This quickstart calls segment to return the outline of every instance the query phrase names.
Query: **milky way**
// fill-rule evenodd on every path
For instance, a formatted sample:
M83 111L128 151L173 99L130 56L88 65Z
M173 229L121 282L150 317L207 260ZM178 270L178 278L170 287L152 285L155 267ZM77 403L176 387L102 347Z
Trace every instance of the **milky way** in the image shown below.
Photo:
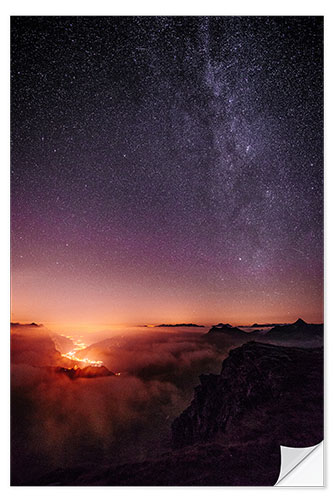
M311 321L322 320L323 89L322 72L322 17L21 17L12 19L12 263L14 319L117 323L145 322L287 320L302 316Z

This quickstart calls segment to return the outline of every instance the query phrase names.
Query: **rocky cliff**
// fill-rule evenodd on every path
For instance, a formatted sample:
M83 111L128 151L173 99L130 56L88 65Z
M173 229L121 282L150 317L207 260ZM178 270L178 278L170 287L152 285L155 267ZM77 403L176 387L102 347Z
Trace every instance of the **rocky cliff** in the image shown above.
M308 348L284 347L254 342L250 342L231 351L228 357L224 361L220 375L202 375L200 379L201 385L195 389L195 396L191 404L172 424L172 438L175 448L218 439L227 442L236 441L248 441L251 437L261 439L266 436L282 445L291 446L309 446L322 440L323 424L323 402L322 398L323 382L322 348Z
M189 485L211 486L216 485L233 486L270 486L276 483L280 470L280 445L299 447L305 447L318 444L323 438L323 348L308 348L286 347L253 342L248 342L240 347L233 349L223 363L221 373L217 375L201 375L201 385L195 389L195 396L191 404L172 424L173 449L168 449L144 460L138 460L122 464L98 463L93 467L85 464L72 468L54 470L42 477L38 477L29 484L39 485L101 485L166 486Z

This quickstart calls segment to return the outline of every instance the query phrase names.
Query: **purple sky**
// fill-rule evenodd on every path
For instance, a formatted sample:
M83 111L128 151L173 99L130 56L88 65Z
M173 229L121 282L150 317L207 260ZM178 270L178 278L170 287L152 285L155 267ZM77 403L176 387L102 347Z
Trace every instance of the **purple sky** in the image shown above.
M323 227L323 144L322 17L152 17L13 17L12 22L12 93L11 104L12 144L12 320L88 324L136 324L162 322L237 323L296 320L299 316L313 322L322 321Z

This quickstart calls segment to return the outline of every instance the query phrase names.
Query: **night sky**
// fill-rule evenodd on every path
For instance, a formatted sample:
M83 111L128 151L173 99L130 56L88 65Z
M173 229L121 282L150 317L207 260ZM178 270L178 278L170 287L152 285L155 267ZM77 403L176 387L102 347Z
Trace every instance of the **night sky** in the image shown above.
M12 22L11 65L11 118L12 320L67 324L134 324L161 322L197 322L208 324L220 321L241 324L257 321L294 321L300 316L309 321L322 321L323 210L323 144L322 17L13 17Z

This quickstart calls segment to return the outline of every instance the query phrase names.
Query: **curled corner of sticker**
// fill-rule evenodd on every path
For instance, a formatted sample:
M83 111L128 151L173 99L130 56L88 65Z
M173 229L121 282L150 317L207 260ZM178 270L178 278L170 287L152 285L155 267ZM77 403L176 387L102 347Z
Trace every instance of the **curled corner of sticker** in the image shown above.
M303 448L297 448L282 446L280 446L281 458L281 465L279 477L275 485L276 486L324 486L324 478L323 453L324 455L323 441L315 446Z

